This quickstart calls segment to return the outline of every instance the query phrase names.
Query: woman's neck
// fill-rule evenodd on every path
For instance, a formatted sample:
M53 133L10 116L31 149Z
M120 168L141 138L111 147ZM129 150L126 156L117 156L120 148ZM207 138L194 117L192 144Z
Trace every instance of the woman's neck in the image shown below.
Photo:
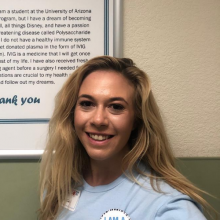
M112 182L122 175L124 169L123 168L122 160L118 161L96 161L91 159L90 162L91 165L89 170L88 171L84 173L84 178L87 183L92 186L105 185L106 185Z

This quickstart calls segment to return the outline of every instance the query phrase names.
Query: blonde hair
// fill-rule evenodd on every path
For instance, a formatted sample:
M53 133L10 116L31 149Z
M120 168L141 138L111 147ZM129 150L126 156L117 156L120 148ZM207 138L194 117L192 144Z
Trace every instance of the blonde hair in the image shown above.
M83 170L89 168L89 158L84 148L81 144L74 130L74 109L78 96L79 89L86 76L96 70L112 70L121 74L131 82L135 89L134 101L135 111L135 129L133 130L129 139L130 147L130 151L125 157L123 162L126 164L132 180L136 181L131 173L134 169L143 175L149 177L154 190L160 191L155 185L153 180L162 179L179 191L189 196L200 204L205 208L212 208L199 194L203 192L191 183L181 174L176 169L174 163L174 157L170 148L160 114L152 93L148 77L143 71L136 67L131 59L121 58L121 59L108 56L100 56L90 60L80 67L70 76L57 95L55 102L55 109L49 124L49 132L47 145L41 163L40 185L41 199L41 206L39 212L39 216L41 220L51 220L57 217L63 203L73 188L82 185L82 176ZM144 173L138 168L137 161L140 161L152 170L151 175Z

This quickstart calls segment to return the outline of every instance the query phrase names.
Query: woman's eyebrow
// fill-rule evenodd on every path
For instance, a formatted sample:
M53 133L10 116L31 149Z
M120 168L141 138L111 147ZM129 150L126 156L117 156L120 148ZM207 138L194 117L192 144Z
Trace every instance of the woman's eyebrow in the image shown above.
M124 98L120 97L112 97L114 98L110 98L109 101L122 101L125 102L128 106L128 103Z
M115 101L122 101L126 103L128 105L129 105L127 101L123 98L121 97L113 97L109 99L110 102ZM95 101L95 98L90 95L86 94L83 94L79 96L78 99L83 98L87 98L92 100Z
M83 94L79 96L78 99L82 98L86 98L90 99L94 101L95 100L92 96L85 94Z

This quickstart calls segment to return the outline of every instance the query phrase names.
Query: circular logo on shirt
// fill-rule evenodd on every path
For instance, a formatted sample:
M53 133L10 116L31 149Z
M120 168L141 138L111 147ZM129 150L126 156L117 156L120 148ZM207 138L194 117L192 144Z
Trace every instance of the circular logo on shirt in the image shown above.
M131 220L128 214L122 210L118 209L111 209L107 211L101 216L100 220Z

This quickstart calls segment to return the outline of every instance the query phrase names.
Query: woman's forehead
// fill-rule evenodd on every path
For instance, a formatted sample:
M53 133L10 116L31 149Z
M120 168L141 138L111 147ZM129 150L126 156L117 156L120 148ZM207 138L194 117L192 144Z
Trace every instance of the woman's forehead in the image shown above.
M89 93L95 95L104 94L102 95L120 96L124 96L126 97L133 96L134 90L133 86L122 74L115 71L109 70L98 70L100 71L95 71L91 73L86 77L82 83L79 91L79 95L83 93Z

